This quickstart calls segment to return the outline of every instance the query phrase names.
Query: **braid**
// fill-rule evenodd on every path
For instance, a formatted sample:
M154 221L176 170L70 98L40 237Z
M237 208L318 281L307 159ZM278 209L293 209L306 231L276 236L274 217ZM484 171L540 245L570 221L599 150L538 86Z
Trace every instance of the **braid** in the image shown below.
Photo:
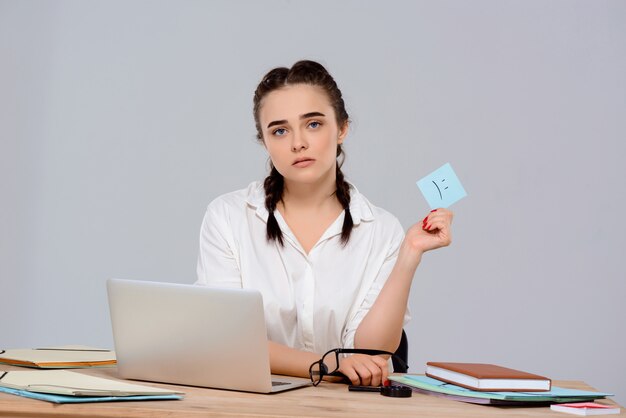
M353 226L354 226L349 206L351 198L350 197L349 184L345 180L339 164L336 165L336 196L345 211L344 221L342 226L341 243L345 246L349 240Z
M265 206L268 211L268 216L266 232L266 237L269 242L275 240L282 246L284 245L282 232L274 214L277 204L282 198L284 183L284 178L276 169L272 164L270 175L264 180L264 188L266 196L265 201Z

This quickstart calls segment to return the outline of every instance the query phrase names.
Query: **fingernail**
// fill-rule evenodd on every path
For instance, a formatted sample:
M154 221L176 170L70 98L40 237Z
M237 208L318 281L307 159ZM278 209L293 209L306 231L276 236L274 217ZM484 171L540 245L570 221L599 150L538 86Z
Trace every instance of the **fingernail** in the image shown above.
M431 226L430 225L430 224L426 226L426 230L429 231L430 231Z
M430 213L435 212L437 211L437 209L435 209L430 211L432 212Z

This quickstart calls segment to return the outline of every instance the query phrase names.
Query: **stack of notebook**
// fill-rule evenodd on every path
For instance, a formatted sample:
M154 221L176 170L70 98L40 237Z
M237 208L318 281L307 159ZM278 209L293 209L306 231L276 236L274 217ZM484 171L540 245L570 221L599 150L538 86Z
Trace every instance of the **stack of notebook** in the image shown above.
M96 377L72 371L62 370L41 370L3 371L0 366L0 392L57 403L152 400L181 400L184 393L114 380ZM63 346L32 349L16 349L0 350L0 365L5 364L40 369L45 369L110 367L116 364L115 353L110 350L84 346Z
M96 377L77 372L62 370L31 370L27 371L0 371L0 391L16 395L57 403L66 403L150 400L181 400L183 393L149 386L133 384L121 381Z
M545 377L490 364L464 363L438 363L432 362L427 364L426 376L416 375L405 375L389 376L390 380L410 386L417 392L469 403L497 405L547 405L557 403L587 402L613 395L608 393L585 391L555 387L551 385L551 380Z

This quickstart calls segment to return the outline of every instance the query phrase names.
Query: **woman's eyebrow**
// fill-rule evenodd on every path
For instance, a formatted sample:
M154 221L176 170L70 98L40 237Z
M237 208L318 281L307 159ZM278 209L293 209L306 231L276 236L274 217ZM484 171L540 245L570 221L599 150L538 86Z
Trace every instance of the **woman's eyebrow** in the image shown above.
M323 113L319 112L310 112L300 116L300 119L305 119L313 117L325 117L325 115Z
M310 112L305 114L300 115L299 119L305 119L313 117L325 117L325 114L315 111L314 112ZM276 120L278 121L273 121L268 124L267 129L271 128L272 126L286 124L289 122L286 120Z
M286 120L276 120L278 121L273 121L269 123L267 127L268 129L273 126L278 125L287 124L288 121Z

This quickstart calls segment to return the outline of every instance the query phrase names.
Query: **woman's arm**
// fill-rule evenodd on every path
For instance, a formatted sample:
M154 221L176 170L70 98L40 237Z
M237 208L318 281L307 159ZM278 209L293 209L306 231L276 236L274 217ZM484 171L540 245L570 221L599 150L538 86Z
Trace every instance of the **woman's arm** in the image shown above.
M353 354L340 360L339 371L345 375L354 385L366 385L379 386L387 379L388 373L388 363L383 357L358 354ZM309 378L309 369L310 365L319 360L323 354L302 351L277 343L269 341L270 364L271 372L275 374L303 377ZM325 358L325 363L329 371L334 371L337 367L334 355L330 355ZM339 378L328 377L324 380L340 380Z
M394 352L397 348L399 343L412 280L424 252L451 244L450 227L453 213L444 209L438 209L427 216L422 223L413 226L408 230L399 250L394 266L386 282L372 306L357 328L354 340L354 347L376 349ZM378 386L388 378L388 362L384 357L355 354L340 359L339 370L354 384ZM309 377L309 366L320 359L323 354L300 351L274 342L269 342L270 361L272 373L304 377ZM330 356L326 361L329 370L335 370L334 356Z
M399 250L395 264L385 284L381 290L376 300L356 330L354 341L355 348L369 348L395 352L399 344L401 337L404 315L406 311L411 284L416 270L421 260L422 254L427 251L449 245L451 241L450 227L453 216L452 212L445 209L438 209L433 211L421 222L409 228Z
M301 351L275 342L269 341L270 364L271 372L274 374L302 377L309 377L309 368L311 364L319 360L323 354Z

